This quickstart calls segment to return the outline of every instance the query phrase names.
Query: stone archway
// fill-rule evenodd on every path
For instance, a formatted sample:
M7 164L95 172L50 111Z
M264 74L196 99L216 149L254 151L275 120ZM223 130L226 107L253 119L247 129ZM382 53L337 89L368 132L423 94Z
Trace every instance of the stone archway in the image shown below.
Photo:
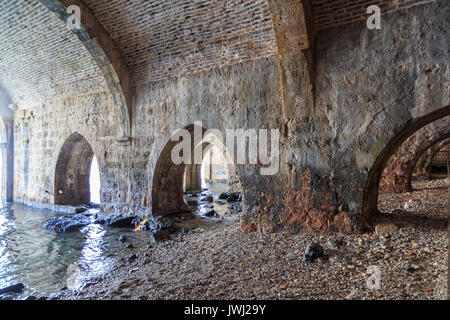
M90 202L90 188L89 181L91 165L94 155L92 147L84 137L78 133L74 133L64 143L59 153L55 170L55 174L54 203L64 205L73 205L86 204Z
M416 163L413 173L412 178L414 180L427 180L431 179L431 170L432 162L434 157L438 151L446 146L450 145L450 137L435 144L428 149L419 159Z
M450 105L436 110L420 118L408 125L394 137L389 142L379 154L369 172L363 192L363 197L361 210L363 217L368 218L373 214L378 212L378 200L380 180L384 169L387 163L392 156L407 139L415 133L427 125L442 118L450 116Z
M152 211L154 216L162 216L175 213L191 211L184 199L184 183L186 170L190 171L194 177L201 173L198 171L202 164L196 163L194 154L196 150L202 150L202 156L207 149L212 145L216 144L216 135L210 131L197 125L190 125L184 128L190 135L191 156L190 163L175 164L171 158L172 152L179 141L175 141L169 140L164 147L156 163L153 177L152 190ZM233 161L223 145L222 147L228 161ZM196 133L201 133L201 139L196 142ZM203 161L203 156L202 158L197 160Z
M226 150L224 146L213 137L211 141L200 144L203 149L203 160L202 164L190 164L186 165L185 173L184 188L186 192L202 192L202 170L205 159L208 153L213 152L217 156L221 156L222 162L214 164L222 168L225 167L226 179L225 176L220 179L227 180L231 192L236 192L241 190L241 186L240 179L233 161L227 151L223 152L220 150ZM207 178L212 180L212 177ZM211 139L212 133L210 137Z
M202 185L201 172L202 164L198 164L192 163L194 164L187 164L185 167L185 173L184 188L186 192L201 192L202 190ZM208 151L212 145L208 143L206 143L202 145L203 151L203 157Z
M384 169L380 182L379 193L401 193L412 192L413 188L411 182L414 169L421 156L434 145L450 137L450 118L444 117L425 126L409 137L397 150L388 161Z

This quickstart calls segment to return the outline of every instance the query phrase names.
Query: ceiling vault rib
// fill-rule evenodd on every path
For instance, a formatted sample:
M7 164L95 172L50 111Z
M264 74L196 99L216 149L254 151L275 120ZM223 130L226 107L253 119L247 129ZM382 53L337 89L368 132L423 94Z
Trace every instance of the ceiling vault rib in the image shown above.
M131 137L131 125L130 120L131 108L130 81L130 76L127 65L118 49L108 33L97 20L89 8L81 0L39 0L47 9L55 14L65 22L72 15L66 11L69 6L74 5L80 7L81 19L81 27L71 29L73 33L77 35L79 39L91 55L103 74L111 94L112 94L118 118L121 125L117 138L119 142L128 142Z

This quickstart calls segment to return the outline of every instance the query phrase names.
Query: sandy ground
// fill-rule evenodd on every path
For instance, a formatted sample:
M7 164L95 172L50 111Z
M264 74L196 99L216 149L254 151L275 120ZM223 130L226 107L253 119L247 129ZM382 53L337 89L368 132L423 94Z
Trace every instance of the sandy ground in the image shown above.
M383 212L379 220L392 222L400 228L393 233L377 235L373 232L360 235L336 236L310 236L279 233L275 234L244 233L239 230L239 216L231 216L220 219L204 219L187 234L178 234L171 239L142 250L137 249L130 259L117 266L108 274L86 284L80 292L62 291L58 299L447 299L447 254L448 250L447 221L448 179L429 182L419 182L415 184L417 191L400 195L380 195L379 209ZM305 265L302 260L306 247L310 242L318 242L325 250L325 256Z

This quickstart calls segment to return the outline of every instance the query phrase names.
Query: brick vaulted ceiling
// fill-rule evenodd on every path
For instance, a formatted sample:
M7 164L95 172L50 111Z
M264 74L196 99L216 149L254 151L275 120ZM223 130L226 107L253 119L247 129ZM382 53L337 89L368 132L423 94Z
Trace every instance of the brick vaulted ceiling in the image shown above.
M277 43L273 26L270 5L271 0L163 0L84 0L118 46L129 67L132 85L155 81L185 73L196 73L220 66L253 60L273 55L277 52ZM431 0L310 0L315 31L360 21L367 18L367 7L372 4L379 5L383 14L414 5L433 1ZM288 2L302 2L302 0L284 0Z
M65 97L102 91L107 90L106 83L100 70L84 46L80 45L80 41L67 27L64 23L36 0L0 0L0 85L7 90L17 103L31 105L57 97Z
M83 0L114 42L128 67L131 87L138 85L188 73L195 73L223 66L267 57L277 53L277 42L273 26L270 2L277 0ZM55 14L51 12L37 0L0 0L0 85L7 89L16 102L34 103L58 96L63 97L104 91L108 90L104 76L85 46L80 41ZM367 6L374 4L379 5L384 13L431 1L425 0L311 0L314 30L319 31L365 19ZM284 0L301 2L303 0Z
M214 67L256 59L274 54L277 49L268 2L264 0L138 0L131 1L114 0L84 0L118 46L128 65L132 76L132 83L137 84L150 81L156 81L172 75L197 72L210 69Z

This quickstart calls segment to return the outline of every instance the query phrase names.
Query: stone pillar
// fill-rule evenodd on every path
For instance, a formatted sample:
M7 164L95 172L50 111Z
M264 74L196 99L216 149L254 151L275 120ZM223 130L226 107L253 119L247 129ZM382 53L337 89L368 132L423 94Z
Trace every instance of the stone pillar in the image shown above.
M8 202L13 202L14 176L14 124L13 115L10 109L7 113L3 110L2 114L2 118L4 127L4 132L2 133L1 154L2 159L2 164L0 169L2 172L1 186L2 190L1 195L1 201Z
M201 192L202 190L201 177L201 165L199 164L190 164L192 165L187 165L185 171L185 191L188 192Z
M10 121L5 124L7 135L6 158L6 183L5 198L6 202L13 202L14 178L14 121Z

